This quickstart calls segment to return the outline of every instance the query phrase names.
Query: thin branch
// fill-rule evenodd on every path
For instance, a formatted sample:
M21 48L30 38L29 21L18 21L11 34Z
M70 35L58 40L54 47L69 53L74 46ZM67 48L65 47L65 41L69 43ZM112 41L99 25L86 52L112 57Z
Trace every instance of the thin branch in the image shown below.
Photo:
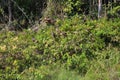
M17 7L23 14L27 19L29 22L30 24L31 21L23 10L14 0L11 0Z

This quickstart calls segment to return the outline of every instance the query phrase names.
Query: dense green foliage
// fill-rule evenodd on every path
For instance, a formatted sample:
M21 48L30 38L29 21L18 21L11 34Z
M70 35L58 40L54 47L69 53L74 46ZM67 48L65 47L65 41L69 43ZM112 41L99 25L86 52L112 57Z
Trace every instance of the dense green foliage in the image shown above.
M120 14L120 8L119 3L113 3L103 2L102 8L103 10L101 18L97 19L97 0L0 0L0 80L119 80L120 78L120 18L119 20Z
M3 80L83 80L116 80L120 77L120 19L116 19L107 21L108 20L103 19L99 20L93 20L87 19L85 22L81 16L76 15L68 19L60 20L57 21L55 26L50 25L40 29L38 32L34 32L31 30L25 30L22 32L8 31L4 31L4 30L0 32L0 79Z
M22 28L26 28L26 26L28 27L27 23L32 23L32 24L36 21L34 20L38 20L45 15L45 17L51 16L52 14L52 17L56 17L57 15L64 14L60 16L64 16L66 14L70 16L72 15L79 14L85 14L89 15L87 14L91 13L89 14L93 16L96 17L96 15L92 15L93 14L97 14L97 6L98 4L94 3L98 0L90 0L92 1L88 0L10 0L11 2L11 16L12 26L14 27L18 26L20 29L20 27ZM8 0L1 0L0 3L0 23L8 23L9 17L10 17L9 15L10 13L8 9L9 5ZM103 9L103 15L105 11L104 12L104 8L105 6L106 10L111 10L106 8L111 8L119 5L119 1L118 3L109 4L107 3L109 2L105 1L102 7ZM92 6L92 4L95 4L95 6ZM96 10L94 10L95 7ZM107 14L106 12L105 14ZM92 9L93 8L93 11ZM25 23L22 23L23 22Z

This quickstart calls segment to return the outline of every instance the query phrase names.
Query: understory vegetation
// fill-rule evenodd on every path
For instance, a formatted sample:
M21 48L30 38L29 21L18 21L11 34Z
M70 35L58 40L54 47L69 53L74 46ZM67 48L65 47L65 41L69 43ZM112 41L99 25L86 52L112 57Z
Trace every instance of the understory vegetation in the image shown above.
M54 26L53 25L49 25L45 27L40 28L37 32L35 32L30 29L26 29L21 32L15 31L8 31L2 30L0 33L0 79L3 80L119 80L120 78L120 19L109 20L109 21L105 19L96 20L92 20L88 19L84 22L81 16L76 15L72 17L64 19L65 20L58 20Z
M1 0L0 3L0 80L120 80L120 5L119 7L120 2L117 2L117 0ZM99 2L102 1L102 3ZM99 11L98 9L99 6Z

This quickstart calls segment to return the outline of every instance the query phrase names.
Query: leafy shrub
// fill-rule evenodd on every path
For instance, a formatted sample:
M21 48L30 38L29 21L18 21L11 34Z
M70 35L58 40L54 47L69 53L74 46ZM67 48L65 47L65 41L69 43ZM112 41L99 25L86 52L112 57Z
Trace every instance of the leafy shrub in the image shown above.
M76 0L66 0L64 5L65 5L64 11L67 13L68 13L68 15L80 14L87 13L87 15L89 11L88 8L87 4L88 6L88 1Z
M120 15L120 6L116 6L118 7L114 7L113 10L109 11L107 16L109 17L107 18L116 18L120 17L119 13Z
M0 77L3 79L10 80L10 79L15 80L13 79L23 80L27 78L29 78L29 80L37 79L46 80L50 79L52 80L56 79L60 80L65 79L69 76L69 80L75 80L71 77L73 71L77 73L74 73L84 77L81 77L81 79L88 78L88 80L89 80L95 76L95 79L108 79L111 77L107 75L103 77L100 75L104 73L108 74L110 69L114 69L115 73L113 77L119 77L118 70L120 69L119 64L120 57L119 53L120 41L120 20L118 19L110 20L108 21L103 19L99 20L92 20L86 19L86 21L82 20L83 18L77 15L73 17L72 17L68 19L68 18L63 21L60 21L58 27L52 26L51 25L39 30L38 32L34 32L29 30L25 30L22 32L1 31L0 34L0 69L1 69L0 73ZM61 68L64 68L63 72L58 71L61 66ZM64 76L63 73L65 70L68 75L68 76ZM78 76L74 76L76 80L79 80ZM59 66L59 69L57 66L56 68L56 65ZM60 77L63 76L63 78ZM70 70L70 75L69 73Z

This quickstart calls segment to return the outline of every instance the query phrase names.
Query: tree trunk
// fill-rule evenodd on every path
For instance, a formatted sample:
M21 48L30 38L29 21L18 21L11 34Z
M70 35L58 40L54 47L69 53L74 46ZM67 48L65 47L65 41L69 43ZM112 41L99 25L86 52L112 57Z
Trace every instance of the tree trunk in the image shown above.
M98 18L102 17L101 16L102 10L102 0L98 0Z
M11 0L8 0L8 10L9 16L8 27L11 27L12 19L12 13L11 4Z
M113 1L116 3L116 0Z

